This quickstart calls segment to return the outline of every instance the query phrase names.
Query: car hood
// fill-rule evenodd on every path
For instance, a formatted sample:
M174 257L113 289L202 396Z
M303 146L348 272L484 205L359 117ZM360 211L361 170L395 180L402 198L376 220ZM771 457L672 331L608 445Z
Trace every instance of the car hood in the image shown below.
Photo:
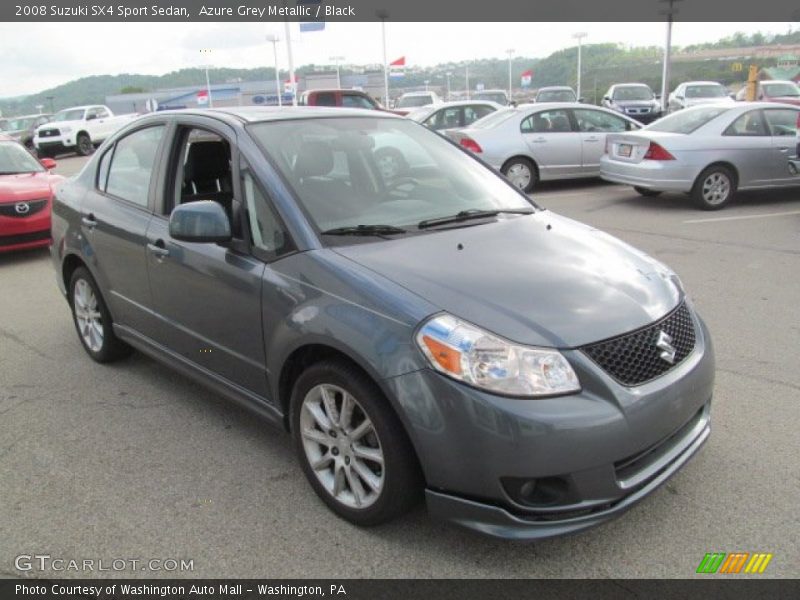
M0 175L0 203L21 201L46 197L51 196L51 184L62 178L43 172L41 173L30 173L10 175Z
M52 129L58 129L66 127L72 127L81 126L87 122L83 120L70 120L68 121L53 121L37 127L36 130L38 132L43 130Z
M658 105L658 100L625 100L619 101L615 100L614 104L621 107L652 107Z
M681 294L666 267L610 235L547 211L532 215L503 217L496 221L381 242L336 247L335 251L404 287L447 312L518 343L565 348L575 347L637 329L659 319L677 305Z

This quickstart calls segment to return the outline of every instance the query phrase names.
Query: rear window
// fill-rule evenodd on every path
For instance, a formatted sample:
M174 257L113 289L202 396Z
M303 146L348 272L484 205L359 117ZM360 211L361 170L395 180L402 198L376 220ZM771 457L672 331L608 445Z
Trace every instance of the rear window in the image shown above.
M471 126L472 128L485 129L494 127L510 119L513 115L517 113L516 109L509 109L499 110L484 117L474 122Z
M728 107L710 106L708 107L700 107L693 109L686 109L667 116L644 128L645 130L684 134L688 134L693 132L699 128L730 109Z

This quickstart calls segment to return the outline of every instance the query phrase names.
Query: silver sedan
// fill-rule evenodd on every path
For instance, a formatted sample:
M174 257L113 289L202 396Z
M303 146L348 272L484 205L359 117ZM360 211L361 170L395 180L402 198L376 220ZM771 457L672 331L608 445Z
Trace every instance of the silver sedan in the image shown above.
M627 117L600 107L577 105L573 102L522 106L500 110L474 123L469 128L445 133L463 147L475 153L490 165L501 172L516 186L526 192L530 192L539 180L570 179L600 176L600 159L604 151L606 134L610 132L628 132L638 130L642 125Z
M726 206L737 190L798 186L800 179L792 162L796 157L797 138L800 121L800 107L768 102L755 102L736 106L708 105L688 108L663 118L638 132L609 135L607 153L601 160L601 175L605 180L632 185L641 195L652 196L665 191L689 193L699 207L710 211Z
M491 101L471 100L448 102L443 104L426 106L416 110L407 115L407 118L423 124L436 131L466 127L478 120L502 108L500 104Z

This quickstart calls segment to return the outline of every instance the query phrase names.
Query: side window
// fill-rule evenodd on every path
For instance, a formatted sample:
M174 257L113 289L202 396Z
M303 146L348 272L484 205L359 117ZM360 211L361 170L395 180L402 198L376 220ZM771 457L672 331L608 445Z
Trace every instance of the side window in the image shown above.
M468 106L464 108L464 125L466 126L487 115L494 112L492 108L487 106L476 105L474 106Z
M148 206L148 194L157 151L165 129L163 125L159 125L136 131L117 141L108 172L106 189L107 193L144 207ZM103 157L105 161L108 153Z
M98 118L105 118L109 116L109 114L107 110L103 108L99 108L96 110L96 114Z
M460 125L460 113L461 109L458 107L449 108L440 110L435 113L424 122L429 127L435 130L459 127Z
M573 111L578 124L579 131L584 132L620 132L629 130L628 122L617 116L608 114L598 110L577 109Z
M231 154L229 142L218 134L204 129L194 128L186 128L177 136L180 140L175 175L175 188L173 202L165 208L169 213L175 205L202 200L212 200L220 203L228 215L232 219L233 183L231 165Z
M374 107L365 97L354 95L342 94L342 106L345 107L358 108L373 109Z
M316 99L315 106L327 106L336 107L336 97L334 93L324 92L326 93L319 93L316 95Z
M722 134L726 136L768 136L769 134L762 114L760 110L752 110L741 115L730 125L726 129Z
M788 109L765 109L764 114L772 136L776 136L785 137L783 136L794 137L797 133L797 124L799 111Z
M521 131L524 133L556 133L571 132L572 128L570 122L567 111L562 109L537 112L530 116L523 121L521 125Z
M106 187L110 162L113 155L114 147L110 147L100 159L98 170L96 186L100 191L106 191Z
M252 240L255 247L272 255L279 256L292 250L290 239L277 215L256 183L249 171L245 171L242 180L249 225Z
M86 113L85 119L88 121L89 120L96 119L97 117L97 109L88 109Z

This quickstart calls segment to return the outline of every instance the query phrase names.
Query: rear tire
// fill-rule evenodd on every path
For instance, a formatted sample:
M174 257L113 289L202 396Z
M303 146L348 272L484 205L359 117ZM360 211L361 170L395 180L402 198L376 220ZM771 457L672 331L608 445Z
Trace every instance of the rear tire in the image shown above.
M79 267L73 272L69 285L69 300L78 337L87 353L95 361L101 363L111 362L131 354L132 348L119 339L113 331L113 322L104 300L95 281L89 271L84 267Z
M85 133L78 134L76 141L76 151L78 155L82 156L86 156L90 155L94 151L94 147L89 135Z
M721 165L713 165L703 171L696 180L692 190L691 195L696 205L703 210L719 210L726 206L735 193L737 184L735 175L729 168Z
M378 386L360 370L344 361L328 360L313 365L301 374L294 386L291 401L291 427L297 453L303 470L314 491L334 513L356 525L371 526L389 521L408 511L421 497L422 479L413 449L402 425Z
M663 192L656 190L654 190L637 186L634 186L634 190L639 194L646 197L654 197L658 196Z
M537 181L537 174L535 166L529 159L522 157L517 157L511 159L504 164L501 170L502 174L516 187L525 193L530 193L535 188Z

